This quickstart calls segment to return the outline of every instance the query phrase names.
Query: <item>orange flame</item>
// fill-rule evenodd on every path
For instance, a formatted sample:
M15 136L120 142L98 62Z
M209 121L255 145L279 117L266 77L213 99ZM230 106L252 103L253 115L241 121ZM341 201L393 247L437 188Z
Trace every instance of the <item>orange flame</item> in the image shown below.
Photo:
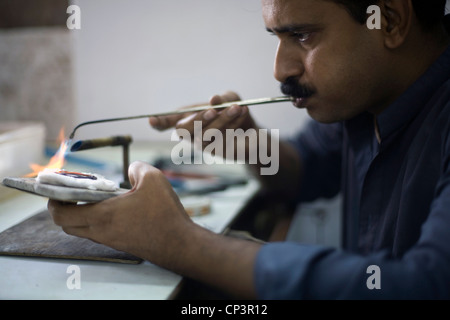
M60 169L64 166L65 162L65 157L66 151L68 147L69 141L65 140L64 133L64 129L60 129L58 141L60 141L60 146L58 150L55 155L51 158L49 162L46 166L42 166L37 164L30 164L30 168L34 171L24 176L27 177L36 177L38 174L40 172L47 168L52 169Z

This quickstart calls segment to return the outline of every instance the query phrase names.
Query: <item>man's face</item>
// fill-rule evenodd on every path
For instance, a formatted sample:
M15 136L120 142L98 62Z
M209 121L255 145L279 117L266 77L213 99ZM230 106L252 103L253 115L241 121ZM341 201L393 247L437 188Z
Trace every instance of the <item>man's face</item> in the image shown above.
M282 83L282 93L296 97L295 105L300 108L306 108L311 117L321 122L328 123L349 119L365 111L375 110L381 104L386 103L386 88L383 83L387 75L385 71L388 67L387 58L379 33L369 29L352 18L345 8L331 1L319 0L262 0L263 15L267 30L279 38L274 70L275 78Z

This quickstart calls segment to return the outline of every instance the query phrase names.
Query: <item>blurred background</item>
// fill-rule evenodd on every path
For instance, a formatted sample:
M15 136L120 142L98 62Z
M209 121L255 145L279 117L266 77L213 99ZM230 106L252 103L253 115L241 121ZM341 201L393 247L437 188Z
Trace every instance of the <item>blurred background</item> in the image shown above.
M64 126L67 136L75 125L81 122L105 118L138 115L168 111L187 105L205 102L214 94L233 89L246 99L281 95L277 81L273 77L273 61L278 41L266 32L262 18L260 0L185 0L78 0L74 1L54 0L0 0L0 121L13 120L41 121L45 124L47 140L57 139L60 128ZM83 127L77 133L77 138L93 138L129 133L136 140L170 140L170 132L157 132L149 127L146 119ZM307 114L296 109L289 103L270 105L253 107L253 114L261 126L280 130L282 137L294 133ZM70 15L66 10L71 3L81 8L81 29L69 30L65 24Z

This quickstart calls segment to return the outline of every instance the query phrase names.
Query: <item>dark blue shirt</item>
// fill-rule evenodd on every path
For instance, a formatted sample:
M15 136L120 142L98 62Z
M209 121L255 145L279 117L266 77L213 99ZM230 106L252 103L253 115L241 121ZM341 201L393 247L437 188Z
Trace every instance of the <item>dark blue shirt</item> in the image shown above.
M380 144L375 133L375 120L373 114L365 113L343 123L331 124L320 124L312 120L292 142L298 151L305 168L299 195L299 201L309 201L323 197L331 197L343 192L343 239L342 250L318 245L307 245L291 242L266 244L259 252L255 266L255 284L260 298L275 299L450 299L450 46L437 61L401 96L375 119L379 129ZM372 288L375 282L380 284L380 288ZM379 269L375 273L372 266Z

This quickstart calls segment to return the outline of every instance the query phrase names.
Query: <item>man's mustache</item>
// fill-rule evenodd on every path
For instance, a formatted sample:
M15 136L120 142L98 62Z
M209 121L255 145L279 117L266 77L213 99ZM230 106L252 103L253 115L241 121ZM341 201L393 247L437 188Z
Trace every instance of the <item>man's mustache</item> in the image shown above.
M285 80L280 86L281 91L285 95L290 96L298 98L308 98L314 94L315 94L315 90L309 87L299 84L299 81L294 77L290 77Z

